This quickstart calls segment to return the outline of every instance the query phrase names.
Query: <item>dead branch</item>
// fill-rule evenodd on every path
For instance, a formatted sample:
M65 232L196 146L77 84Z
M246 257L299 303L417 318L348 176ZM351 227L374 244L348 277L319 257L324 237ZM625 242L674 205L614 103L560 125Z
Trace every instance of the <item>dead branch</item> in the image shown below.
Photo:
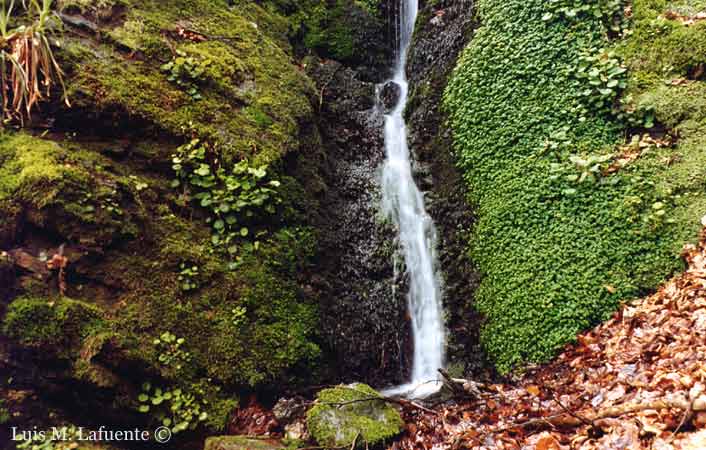
M383 396L368 396L368 397L339 402L323 402L324 404L342 406L349 404L370 401L380 401L397 404L401 406L408 406L431 414L438 415L438 412L425 407L413 401L398 398ZM337 386L341 388L349 389L362 394L368 395L368 393L349 386Z
M487 390L487 386L485 384L461 378L453 378L444 368L439 368L438 371L442 376L444 381L444 385L456 396L465 397L470 397L476 399L481 397L481 390Z
M688 394L684 392L675 394L653 401L641 403L629 403L618 405L595 411L587 411L580 416L576 413L563 413L551 416L528 420L523 422L518 422L494 431L499 432L520 428L528 428L546 425L558 427L575 427L584 424L586 421L593 422L600 419L613 418L628 414L646 410L675 409L686 411L688 415L691 412L706 411L706 395L701 395L692 402L688 400Z

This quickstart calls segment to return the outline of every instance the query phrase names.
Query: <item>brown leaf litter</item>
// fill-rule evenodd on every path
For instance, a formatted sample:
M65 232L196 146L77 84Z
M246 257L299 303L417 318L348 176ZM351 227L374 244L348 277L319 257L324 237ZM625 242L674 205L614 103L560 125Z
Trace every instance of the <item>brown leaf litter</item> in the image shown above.
M576 344L569 345L554 361L523 374L517 383L491 385L495 392L478 399L440 407L438 416L409 408L403 411L407 424L402 437L390 446L391 450L433 449L610 450L630 449L681 450L706 449L706 233L702 233L701 244L685 246L683 254L689 269L665 284L653 295L626 304L610 320L578 336Z

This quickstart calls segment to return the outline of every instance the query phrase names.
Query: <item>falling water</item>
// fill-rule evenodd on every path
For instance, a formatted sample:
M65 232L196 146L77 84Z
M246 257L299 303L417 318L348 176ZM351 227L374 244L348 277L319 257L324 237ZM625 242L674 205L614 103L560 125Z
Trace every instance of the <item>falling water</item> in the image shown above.
M423 196L414 182L407 138L407 131L403 115L408 96L408 84L405 72L405 63L418 11L418 0L400 0L398 37L399 43L394 74L391 80L400 87L400 96L393 110L385 116L385 139L386 159L382 174L383 207L386 214L397 226L407 272L409 278L408 307L411 315L414 346L411 382L388 390L387 394L401 394L411 397L424 397L438 390L437 369L443 366L444 358L444 326L442 316L441 293L440 285L435 268L436 264L434 250L436 235L434 224L425 209Z

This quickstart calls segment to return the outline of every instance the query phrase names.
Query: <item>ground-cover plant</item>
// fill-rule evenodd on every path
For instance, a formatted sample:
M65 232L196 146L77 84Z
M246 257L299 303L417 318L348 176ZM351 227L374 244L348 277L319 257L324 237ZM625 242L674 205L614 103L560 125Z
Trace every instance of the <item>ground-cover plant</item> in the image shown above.
M51 0L26 0L19 4L12 0L1 0L0 5L0 96L2 96L2 118L4 122L15 119L23 120L31 114L32 110L38 103L51 95L51 90L57 82L64 92L64 100L68 104L63 81L63 72L54 58L51 41L52 27L59 23L55 18ZM19 16L20 25L14 24ZM15 8L22 10L16 13Z
M169 390L154 386L147 382L142 385L142 391L138 398L140 404L138 410L143 413L149 413L162 425L170 428L174 434L190 429L194 429L208 418L208 413L204 411L206 404L203 399L198 398L192 393L186 392L179 388Z
M637 50L611 53L618 36L613 28L616 14L612 6L605 11L589 1L483 0L478 3L481 25L461 57L444 96L455 140L455 151L479 219L470 240L471 254L484 277L476 294L476 307L488 318L480 339L500 370L506 372L526 361L544 361L581 330L611 315L619 303L653 288L670 273L683 267L678 255L683 244L696 236L705 203L700 153L693 147L682 147L684 161L670 148L644 148L632 155L624 156L617 146L623 142L626 121L616 112L622 87L639 86L642 80L630 80L630 64L662 68ZM635 97L634 111L653 111L659 120L660 108L673 110L681 102L659 102ZM635 17L650 9L656 18L665 2L646 0L634 4ZM647 34L638 30L623 39L631 40ZM645 38L646 53L661 54L653 49ZM677 51L672 58L688 59ZM681 116L688 117L687 109L681 108Z
M282 201L276 189L281 185L278 180L270 179L267 165L251 166L247 160L243 160L228 168L220 164L217 149L198 139L194 139L188 143L180 147L174 155L172 161L177 177L172 186L184 188L190 197L211 213L207 219L213 228L212 243L232 255L236 255L239 251L238 242L247 238L253 234L249 226L265 215L275 214L277 204ZM260 241L256 241L248 246L258 249Z
M579 83L578 94L591 111L610 113L616 106L616 100L627 84L627 69L623 67L614 53L602 49L594 53L587 53L579 57L577 66L573 74Z
M198 283L197 278L199 274L198 266L185 263L181 263L179 269L179 273L177 278L180 284L181 290L185 292L191 291L198 288Z
M173 366L176 371L180 370L183 364L188 364L191 360L191 354L182 348L185 342L184 338L178 337L169 332L163 332L158 339L157 337L153 342L159 355L158 358L159 362L165 366Z
M183 51L177 49L173 59L161 66L161 70L166 73L169 81L175 83L180 87L194 100L200 100L202 97L199 91L199 85L202 81L208 65L208 61L188 55Z

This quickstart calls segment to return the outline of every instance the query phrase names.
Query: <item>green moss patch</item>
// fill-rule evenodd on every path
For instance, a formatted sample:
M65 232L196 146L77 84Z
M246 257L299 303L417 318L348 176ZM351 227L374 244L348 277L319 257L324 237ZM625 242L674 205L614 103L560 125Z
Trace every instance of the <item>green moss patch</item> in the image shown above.
M340 386L320 391L317 395L316 404L307 412L307 424L309 431L315 440L321 445L329 447L352 446L354 439L360 447L379 444L399 434L404 424L397 410L382 400L373 400L381 396L375 390L362 383L355 383L347 386Z
M270 23L263 18L274 15L251 3L244 9L229 8L226 1L186 0L170 0L167 5L162 1L127 2L124 20L116 27L104 27L101 31L110 37L106 44L68 37L62 57L72 73L68 80L69 94L74 101L74 107L110 114L117 112L133 119L137 119L169 135L187 138L193 133L224 146L230 162L246 157L255 159L260 163L268 163L297 148L298 124L307 119L312 111L309 100L314 94L313 84L293 62L287 48L270 33ZM170 79L163 66L186 57L197 71L190 70L189 81ZM197 33L203 39L194 41L177 38L177 30L185 28ZM126 51L141 55L126 63Z
M249 438L245 436L214 436L206 439L204 447L204 450L271 450L284 449L285 447L281 442L274 440L270 440Z
M480 336L486 349L503 373L526 361L545 361L579 332L610 316L621 301L643 294L683 266L678 254L684 243L695 238L704 209L703 147L699 143L699 119L688 111L699 107L700 99L666 100L677 91L664 88L664 67L682 74L703 57L699 42L705 37L698 27L688 29L668 24L656 44L643 27L665 10L666 2L642 1L633 2L636 30L621 41L611 41L615 17L621 17L621 10L589 14L566 1L566 12L545 1L479 1L482 26L462 55L445 95L455 139L457 156L479 218L470 242L471 254L484 277L476 296L476 307L489 319ZM675 148L647 147L636 160L617 171L606 170L611 161L618 159L625 125L609 112L612 104L603 99L600 109L588 96L577 74L582 59L612 46L629 69L628 90L642 106L652 105L659 121L692 134ZM605 96L616 95L608 81ZM607 163L594 162L609 154ZM645 92L644 86L653 86L656 90Z
M89 335L97 332L105 327L100 309L85 302L63 298L56 299L36 298L18 298L10 304L2 323L2 332L6 335L17 340L26 346L66 355L79 353L81 341Z

